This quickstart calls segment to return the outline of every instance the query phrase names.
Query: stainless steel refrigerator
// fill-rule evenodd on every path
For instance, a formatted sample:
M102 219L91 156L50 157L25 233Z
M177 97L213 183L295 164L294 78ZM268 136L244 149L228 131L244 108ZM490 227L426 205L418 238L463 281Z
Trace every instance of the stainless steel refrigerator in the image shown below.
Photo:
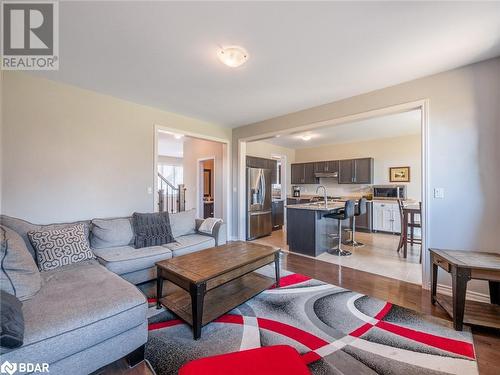
M272 233L272 205L271 182L271 170L259 168L247 168L247 240L253 239L268 235Z

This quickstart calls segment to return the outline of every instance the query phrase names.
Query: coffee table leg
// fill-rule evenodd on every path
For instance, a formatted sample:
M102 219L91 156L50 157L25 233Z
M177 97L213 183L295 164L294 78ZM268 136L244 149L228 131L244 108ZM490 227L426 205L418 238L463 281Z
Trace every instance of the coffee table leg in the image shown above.
M436 302L437 285L438 269L438 265L434 263L434 257L431 253L431 303L434 305Z
M202 322L203 312L203 305L206 286L205 283L200 284L190 284L190 291L192 306L192 320L193 338L196 340L201 337Z
M493 304L500 305L500 282L490 281L489 282L490 300L491 304Z
M280 252L276 253L275 254L275 268L276 286L277 288L280 287Z
M463 323L465 307L465 302L467 283L470 278L470 270L457 267L452 267L452 278L453 320L455 330L462 331L463 327Z
M163 279L160 274L161 273L158 273L157 278L157 303L156 308L160 310L161 306L160 300L162 296L163 284Z

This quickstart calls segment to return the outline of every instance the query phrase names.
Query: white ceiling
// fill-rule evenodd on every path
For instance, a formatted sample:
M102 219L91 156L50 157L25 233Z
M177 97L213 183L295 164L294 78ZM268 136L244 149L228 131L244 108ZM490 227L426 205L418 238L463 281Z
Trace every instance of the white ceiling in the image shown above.
M500 2L183 2L60 2L60 71L37 73L49 78L151 106L231 127L238 126L326 103L500 55ZM217 46L239 44L249 50L249 62L236 70L220 64L216 56Z
M413 111L390 115L361 121L326 127L310 131L291 134L283 134L278 138L265 139L264 141L279 146L295 149L308 148L324 145L365 141L370 140L420 134L421 124L421 113L419 109ZM311 136L310 140L305 141L301 137L306 135Z
M159 131L158 134L158 155L165 156L182 158L183 156L184 141L184 137L180 138L181 139L176 139L173 134L166 133Z

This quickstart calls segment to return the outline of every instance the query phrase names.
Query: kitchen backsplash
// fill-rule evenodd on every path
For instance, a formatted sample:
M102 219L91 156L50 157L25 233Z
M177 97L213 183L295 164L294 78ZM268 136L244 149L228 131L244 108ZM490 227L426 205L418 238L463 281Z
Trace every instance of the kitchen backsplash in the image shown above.
M300 186L302 195L316 195L316 191L317 187L321 185L325 186L327 191L327 195L332 196L352 196L350 195L359 196L372 192L372 185L346 184L338 184L336 180L328 179L320 179L320 184L293 185L294 186ZM319 195L323 194L321 190Z

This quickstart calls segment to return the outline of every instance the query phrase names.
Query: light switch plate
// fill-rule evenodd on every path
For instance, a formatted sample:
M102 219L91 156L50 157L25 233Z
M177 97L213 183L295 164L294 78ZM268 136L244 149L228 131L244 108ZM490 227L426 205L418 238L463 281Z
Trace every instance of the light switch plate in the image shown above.
M439 199L443 199L444 197L444 188L434 188L434 198Z
M151 195L153 192L153 188L152 187L148 187L147 190L147 194Z

